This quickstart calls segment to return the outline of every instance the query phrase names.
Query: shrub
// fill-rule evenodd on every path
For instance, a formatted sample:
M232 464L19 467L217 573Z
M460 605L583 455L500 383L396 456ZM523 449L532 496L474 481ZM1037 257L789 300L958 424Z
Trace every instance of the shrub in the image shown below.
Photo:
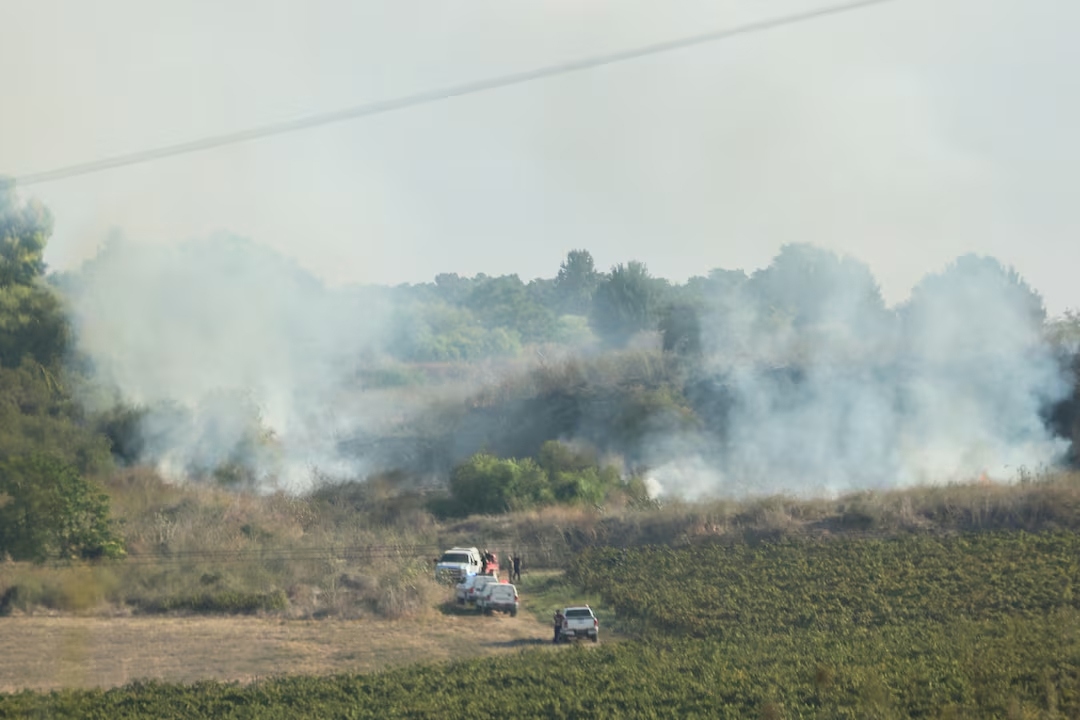
M109 498L100 488L80 476L74 468L55 458L45 455L31 455L0 460L0 518L0 551L10 554L13 559L42 561L48 558L82 559L123 556L124 552L121 540L112 531L109 520Z

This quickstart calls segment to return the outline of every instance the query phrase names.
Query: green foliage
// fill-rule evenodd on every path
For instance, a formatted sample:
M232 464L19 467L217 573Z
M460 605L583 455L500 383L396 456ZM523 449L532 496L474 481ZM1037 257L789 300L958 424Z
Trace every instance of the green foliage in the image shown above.
M667 307L661 315L659 326L662 338L662 347L664 351L686 356L695 356L700 354L702 348L700 308L691 304L680 304Z
M281 589L270 592L247 592L231 590L221 590L214 592L204 592L187 596L170 596L137 604L140 610L147 612L166 612L185 611L202 613L250 614L261 611L275 611L284 610L288 604L287 596Z
M555 331L555 317L551 311L534 301L518 276L511 275L494 278L488 278L476 284L469 294L465 304L476 316L484 326L490 329L502 328L507 331L516 331L525 343L547 342Z
M491 329L482 326L470 310L432 302L426 305L416 306L403 313L397 322L398 334L391 347L396 356L408 360L423 362L472 361L484 358L512 355L520 351L521 341L517 331L499 327Z
M97 486L81 477L76 469L53 457L37 454L0 458L0 546L0 553L9 553L13 559L41 561L50 558L81 558L120 557L124 551L119 539L112 531L109 521L109 498Z
M558 318L552 340L557 343L573 347L578 347L591 344L596 338L592 331L587 317L583 315L563 315Z
M557 503L599 505L615 492L634 497L639 487L632 481L624 482L616 468L611 466L600 466L593 451L574 447L555 441L548 441L542 446L537 459L501 459L489 453L478 453L454 469L451 475L449 487L451 496L449 502L437 499L431 509L441 515L493 514Z
M643 629L707 637L756 629L766 632L790 632L797 629L821 632L843 632L894 625L910 626L961 619L1000 621L1012 616L1037 617L1063 609L1080 610L1080 593L1073 591L1080 568L1080 537L1072 533L1027 534L1019 531L942 537L919 535L886 539L799 541L686 548L590 549L575 557L570 574L587 589L601 593L621 617L636 620Z
M94 417L94 428L107 439L113 456L125 464L131 464L141 459L146 448L146 444L140 425L150 412L146 407L137 407L121 403L113 406Z
M560 267L554 283L559 305L563 312L575 315L586 315L590 310L593 298L602 276L596 269L593 258L587 250L571 250Z
M491 454L479 453L454 469L449 480L450 491L462 514L491 514L526 508L553 500L548 481L542 469L531 459L500 459Z
M16 285L30 285L45 272L43 256L47 240L51 234L53 221L50 212L39 202L20 203L13 186L0 182L0 289Z
M18 367L26 357L42 365L55 368L67 350L69 329L61 302L53 290L41 283L0 285L0 367Z
M96 474L110 467L108 440L84 423L78 408L54 371L27 358L20 367L14 369L0 368L0 458L38 454L46 454L60 459L85 474Z
M861 262L806 244L790 244L784 246L768 267L754 273L746 289L764 317L786 317L794 328L798 328L839 321L856 329L864 322L884 322L886 311L880 289L868 266Z
M658 299L658 289L656 281L650 276L644 263L634 261L615 266L610 273L598 286L594 294L591 315L594 331L608 342L616 346L624 345L635 333L655 327Z

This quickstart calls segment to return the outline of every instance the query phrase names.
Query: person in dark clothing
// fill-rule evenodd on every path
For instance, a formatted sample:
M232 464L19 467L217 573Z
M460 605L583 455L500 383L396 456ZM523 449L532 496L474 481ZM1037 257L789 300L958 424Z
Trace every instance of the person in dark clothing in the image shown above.
M521 577L520 573L521 565L521 560L520 556L515 554L512 559L512 566L511 579L515 582L520 581Z
M557 644L559 642L561 630L564 618L563 612L557 608L554 615L554 632L553 643Z

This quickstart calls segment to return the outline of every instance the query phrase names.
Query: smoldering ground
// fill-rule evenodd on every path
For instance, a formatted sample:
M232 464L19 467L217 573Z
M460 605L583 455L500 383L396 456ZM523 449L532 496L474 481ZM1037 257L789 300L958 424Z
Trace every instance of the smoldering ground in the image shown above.
M138 460L154 463L175 477L208 472L222 465L249 469L254 482L304 490L315 476L358 477L399 467L414 474L443 477L454 463L481 449L518 456L534 453L546 439L583 442L647 471L658 492L689 497L781 492L809 494L975 478L986 472L997 478L1057 463L1069 444L1046 427L1046 410L1071 393L1071 386L1044 335L1045 314L1040 298L1018 275L989 258L964 257L918 284L907 303L888 308L869 269L860 261L808 246L787 246L768 267L751 275L722 270L700 280L693 305L700 350L649 389L633 378L619 378L603 388L568 365L558 381L519 383L530 390L506 400L477 403L471 383L390 394L364 386L362 370L383 359L415 322L385 288L329 289L287 259L236 238L217 238L168 247L113 241L67 281L80 347L115 400L140 406ZM492 383L506 382L508 370L491 369Z

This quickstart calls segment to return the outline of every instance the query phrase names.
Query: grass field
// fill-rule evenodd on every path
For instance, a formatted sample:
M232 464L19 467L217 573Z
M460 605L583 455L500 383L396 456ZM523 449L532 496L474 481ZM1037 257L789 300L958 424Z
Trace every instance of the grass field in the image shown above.
M569 577L585 587L581 593L552 574L532 573L521 587L537 617L518 615L525 636L513 638L513 620L446 613L416 622L474 627L488 620L503 636L480 640L451 632L408 649L426 660L374 673L350 674L369 662L390 664L409 641L389 633L355 656L334 655L331 648L359 648L367 622L286 623L274 632L274 620L239 620L233 644L251 654L234 662L235 680L256 677L252 657L297 675L238 684L134 684L115 689L0 695L0 717L217 717L250 718L337 717L372 718L538 717L865 718L1067 718L1080 716L1080 606L1075 589L1080 537L1072 533L999 532L967 535L909 535L890 538L782 539L776 542L710 544L680 548L594 549L578 555ZM546 641L549 606L598 597L602 616L628 628L637 639L555 648ZM490 656L439 663L465 646ZM82 639L55 639L53 652L75 653ZM265 623L267 640L252 642L257 635L245 622ZM34 641L29 635L15 641L9 653ZM78 681L60 671L59 685ZM320 667L345 673L319 677Z

